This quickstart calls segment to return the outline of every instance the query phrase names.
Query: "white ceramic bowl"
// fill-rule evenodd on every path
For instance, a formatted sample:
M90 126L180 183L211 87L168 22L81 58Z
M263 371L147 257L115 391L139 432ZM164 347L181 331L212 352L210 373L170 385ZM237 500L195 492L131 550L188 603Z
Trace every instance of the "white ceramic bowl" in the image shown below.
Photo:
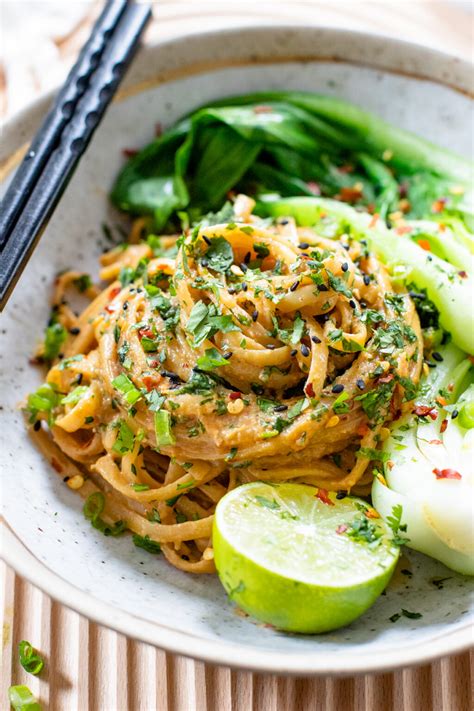
M152 138L157 121L166 127L185 111L216 97L267 89L294 89L318 91L347 98L395 123L464 154L472 149L469 115L473 106L466 94L471 85L470 66L440 53L380 37L326 29L279 26L193 35L141 50L120 93L95 136L1 319L1 392L3 408L0 413L1 457L3 473L2 502L6 520L2 550L8 563L50 595L96 621L163 648L218 663L271 672L353 674L412 664L464 649L472 640L469 611L470 582L424 556L409 552L401 567L412 570L412 577L400 573L371 610L351 626L331 634L311 637L280 634L235 614L216 578L188 576L132 546L128 539L105 538L90 527L81 514L82 500L71 492L30 443L17 405L27 391L33 390L42 376L27 363L47 319L49 288L57 271L74 265L96 274L97 258L104 245L101 223L117 220L107 205L107 192L123 161L121 149L142 146ZM32 135L51 98L40 100L5 126L1 159L13 166L21 148ZM419 621L401 617L395 624L388 619L402 608L423 613ZM447 578L441 590L431 582L433 578Z

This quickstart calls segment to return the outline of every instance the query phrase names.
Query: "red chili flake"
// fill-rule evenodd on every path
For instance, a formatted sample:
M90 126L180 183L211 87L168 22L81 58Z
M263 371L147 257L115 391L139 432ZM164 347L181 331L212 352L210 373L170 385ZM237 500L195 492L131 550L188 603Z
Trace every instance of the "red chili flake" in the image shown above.
M62 465L58 462L56 458L53 457L51 460L51 464L54 469L59 473L60 473L64 470L63 469Z
M311 193L317 196L321 195L321 190L319 184L313 181L310 181L306 183L306 184Z
M111 300L113 299L120 293L121 289L120 287L116 287L110 291L109 295L109 299Z
M460 277L464 279L468 277L468 275L466 271L462 270L463 271L459 271L458 274Z
M242 396L243 395L239 392L232 392L230 393L229 394L229 399L233 401L234 400L240 399Z
M440 433L444 433L446 431L448 424L448 420L446 417L442 422L440 428Z
M162 135L163 131L163 127L161 122L157 122L155 125L155 135L156 137L160 137Z
M375 227L380 218L380 216L378 213L374 213L369 223L368 227L371 228Z
M438 199L432 203L431 207L431 211L434 213L440 213L444 208L447 201L446 198L440 198Z
M315 395L314 389L312 384L310 381L305 387L305 394L309 397L314 397Z
M392 374L388 374L383 376L382 376L378 379L378 383L385 384L390 382L394 379L394 375Z
M362 191L358 189L351 187L342 187L339 194L339 199L344 202L352 203L358 201L362 196Z
M124 148L122 151L123 156L127 158L130 158L135 156L139 153L138 149Z
M367 518L372 519L376 519L380 518L380 514L373 508L369 508L365 510L364 514Z
M272 113L274 109L270 106L266 105L258 105L253 108L254 113L256 114L267 113Z
M157 375L147 375L143 377L143 383L147 391L149 392L157 386L161 379L161 377Z
M412 414L414 414L420 417L430 416L433 411L435 411L435 407L434 406L422 405L417 405L412 409Z
M150 367L154 368L158 368L160 365L159 361L157 360L150 360L149 363Z
M395 229L396 234L399 235L407 234L411 232L412 230L411 226L405 225L401 225Z
M147 327L143 327L143 328L138 329L138 335L140 340L144 337L152 338L154 337L154 333L151 329Z
M445 407L447 404L447 402L445 398L441 396L436 397L436 401L440 406Z
M431 251L431 246L429 241L425 239L420 239L418 240L417 241L418 245L424 250L427 251Z
M445 479L462 480L462 475L454 469L447 468L447 469L440 470L436 467L433 472L438 480L441 479Z
M340 524L336 529L336 533L338 534L342 534L346 532L348 530L348 526L345 524Z
M327 489L319 488L315 498L317 498L327 505L334 506L334 502L330 499Z
M368 203L366 208L368 213L372 215L375 213L376 207L374 203Z

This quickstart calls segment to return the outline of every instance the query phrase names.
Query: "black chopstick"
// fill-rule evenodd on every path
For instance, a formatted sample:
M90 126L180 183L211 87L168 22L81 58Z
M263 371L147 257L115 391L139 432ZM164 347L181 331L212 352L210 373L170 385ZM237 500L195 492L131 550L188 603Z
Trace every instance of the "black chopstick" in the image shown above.
M41 127L33 140L25 157L15 174L2 202L0 212L0 250L4 246L19 214L23 208L50 154L57 146L64 128L74 111L78 101L88 87L90 78L97 66L107 43L127 5L127 0L108 0L76 62L69 74L63 87L57 96Z
M0 310L4 307L19 276L22 271L77 164L115 92L133 56L144 28L151 16L150 6L142 4L138 5L128 2L115 25L113 32L105 40L105 45L97 67L90 77L88 86L79 99L67 123L63 125L58 145L49 155L37 175L32 188L26 185L27 197L16 221L4 239L4 246L0 256Z

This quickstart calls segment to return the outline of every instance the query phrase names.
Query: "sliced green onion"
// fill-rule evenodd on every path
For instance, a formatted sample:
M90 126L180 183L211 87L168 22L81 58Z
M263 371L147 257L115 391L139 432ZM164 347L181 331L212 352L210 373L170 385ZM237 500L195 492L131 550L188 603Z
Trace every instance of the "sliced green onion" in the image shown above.
M73 390L66 396L61 399L61 404L77 404L77 403L89 389L88 386L78 386Z
M154 422L156 438L158 447L174 444L175 443L175 439L171 431L171 416L169 412L165 410L159 410L154 413Z
M147 535L143 537L137 534L133 534L132 539L135 546L144 550L152 554L157 554L161 552L161 544L153 540Z
M30 642L24 640L19 643L19 659L20 663L25 670L26 671L34 675L38 675L44 667L44 662L40 655L36 652Z
M138 401L142 397L142 393L136 388L131 380L126 374L121 374L112 381L112 385L124 395L124 399L126 400L128 404L132 405Z
M470 401L465 403L459 412L458 419L458 424L462 427L466 429L470 429L474 428L474 401Z
M67 331L60 323L54 323L46 329L45 335L43 356L45 360L50 361L54 360L59 354L62 345L67 337Z
M10 704L15 711L42 711L42 708L28 687L24 685L17 685L15 686L11 686L8 691Z

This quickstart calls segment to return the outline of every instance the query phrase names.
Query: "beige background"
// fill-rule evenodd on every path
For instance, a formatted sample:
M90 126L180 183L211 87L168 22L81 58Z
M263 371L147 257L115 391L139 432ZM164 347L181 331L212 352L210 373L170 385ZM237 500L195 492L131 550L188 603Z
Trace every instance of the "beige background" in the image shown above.
M295 679L231 671L175 656L134 641L92 623L55 602L2 565L3 652L0 685L0 708L5 709L8 685L26 683L40 698L45 711L338 711L470 711L472 705L473 656L467 653L436 662L429 666L376 676L370 675L344 679ZM439 2L412 0L383 1L337 0L322 2L308 0L223 2L173 0L154 4L154 21L146 36L151 39L237 24L274 21L323 24L378 32L436 47L468 59L473 59L473 4L469 2ZM0 115L6 119L37 96L58 84L66 75L101 3L70 0L0 0L1 23L0 50ZM46 668L39 680L25 673L17 659L18 642L27 638L46 658Z

